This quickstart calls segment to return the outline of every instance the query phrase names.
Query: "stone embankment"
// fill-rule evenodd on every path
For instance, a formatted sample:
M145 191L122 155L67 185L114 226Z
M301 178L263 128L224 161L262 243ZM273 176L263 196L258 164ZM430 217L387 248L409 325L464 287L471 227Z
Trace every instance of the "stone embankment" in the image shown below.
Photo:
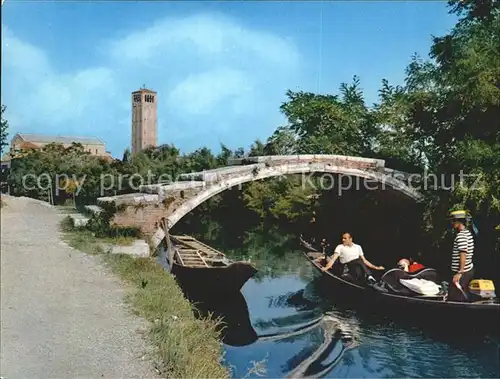
M13 378L153 378L158 376L147 356L150 351L143 334L148 328L147 322L133 315L124 302L125 288L101 263L99 256L92 256L76 251L59 239L59 223L64 216L49 205L32 199L4 196L1 214L1 350L0 375L6 379Z

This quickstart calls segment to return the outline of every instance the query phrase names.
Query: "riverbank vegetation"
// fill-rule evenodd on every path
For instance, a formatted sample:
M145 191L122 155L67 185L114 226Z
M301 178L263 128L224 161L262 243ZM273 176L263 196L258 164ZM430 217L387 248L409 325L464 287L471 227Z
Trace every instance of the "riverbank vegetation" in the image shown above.
M113 273L130 285L127 300L138 316L142 317L150 322L149 337L151 344L155 347L154 360L161 377L174 378L230 378L230 371L221 363L222 347L219 338L218 321L205 318L195 318L192 306L184 297L182 292L172 276L165 272L162 267L150 258L134 258L126 255L108 253L103 246L117 241L96 238L86 229L74 228L68 218L61 223L61 229L64 233L65 240L74 248L89 254L98 254Z
M230 157L282 154L341 154L385 159L386 167L439 179L421 190L425 200L417 205L388 191L348 190L338 194L340 177L334 177L336 185L328 191L305 186L299 176L255 182L244 186L242 191L230 190L202 204L175 228L219 242L229 249L250 243L255 233L266 233L271 237L276 230L294 237L305 228L313 211L317 214L318 235L336 243L341 232L347 230L354 232L355 240L377 253L386 265L394 264L397 257L413 255L430 265L448 267L450 243L446 217L449 210L459 208L470 210L480 230L477 259L480 273L497 276L499 239L500 211L500 48L500 14L498 2L451 0L448 8L460 19L447 35L433 38L428 59L413 55L406 69L404 82L396 84L382 81L377 102L371 105L366 102L360 77L340 85L337 94L319 94L301 91L286 91L286 100L279 108L287 120L265 141L256 141L247 149L232 150L223 145L218 155L203 147L184 155L173 145L168 144L133 155L126 151L120 161L108 162L90 155L77 145L66 149L59 146L49 146L43 151L26 151L23 156L13 160L8 179L12 194L42 198L48 193L38 187L29 191L22 183L25 173L75 175L75 181L82 186L77 194L73 185L57 194L52 186L52 196L56 202L74 201L78 204L91 204L99 196L131 192L141 176L156 178L168 176L175 179L180 173L205 170L226 165ZM111 186L111 178L138 173L136 177ZM105 190L101 193L100 180L106 176ZM278 238L275 243L285 243Z

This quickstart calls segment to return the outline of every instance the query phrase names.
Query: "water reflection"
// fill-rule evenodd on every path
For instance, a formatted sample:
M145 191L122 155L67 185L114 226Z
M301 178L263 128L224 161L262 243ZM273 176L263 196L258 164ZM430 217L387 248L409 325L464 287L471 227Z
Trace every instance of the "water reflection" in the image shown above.
M321 299L311 294L312 283L294 291L257 298L250 295L250 303L261 302L263 314L250 313L244 294L224 299L197 297L193 294L189 295L191 300L196 302L199 310L199 316L205 316L212 312L215 317L221 317L225 324L222 334L226 348L228 364L234 366L235 377L242 377L249 361L261 361L263 357L267 358L265 365L268 377L318 377L326 375L340 362L342 357L347 350L356 346L356 332L350 324L340 319L334 314L325 313L321 306ZM245 290L254 295L259 291L251 291L264 283L253 280ZM252 309L258 310L259 306Z
M284 274L276 279L251 280L243 289L243 296L247 305L249 321L256 334L256 340L245 346L226 345L226 362L233 367L233 377L245 376L250 366L249 362L265 360L266 377L462 377L499 377L498 353L500 348L499 339L491 336L462 336L458 330L456 334L442 333L433 329L422 329L417 326L393 321L387 317L340 306L336 302L323 297L320 278L300 279L293 274Z
M220 330L223 343L233 346L244 346L249 345L257 341L258 336L250 321L248 306L241 292L233 292L222 297L215 294L209 297L205 296L202 297L197 294L185 292L186 296L195 306L196 311L195 314L198 317L212 317L223 321Z
M282 308L287 307L294 307L298 311L310 310L315 309L321 304L318 298L315 299L309 298L307 296L306 288L294 292L289 292L285 294L272 297L268 297L269 301L268 308L278 307Z
M329 373L340 361L346 351L355 347L357 343L355 337L355 333L351 330L345 327L340 320L330 315L325 315L321 320L322 341L317 345L313 351L308 351L305 356L303 351L291 358L284 364L289 371L287 377L291 378L300 377L322 377Z

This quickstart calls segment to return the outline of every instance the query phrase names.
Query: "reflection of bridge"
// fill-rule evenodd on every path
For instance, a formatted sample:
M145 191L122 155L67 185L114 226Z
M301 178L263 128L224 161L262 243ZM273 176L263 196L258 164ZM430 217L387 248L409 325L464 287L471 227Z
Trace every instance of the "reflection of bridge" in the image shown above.
M141 186L139 193L100 198L99 202L109 202L114 201L116 205L124 205L125 210L115 214L113 222L118 225L127 226L138 226L147 236L153 236L159 229L159 221L165 217L169 228L173 227L180 219L199 205L214 196L230 188L245 183L268 178L294 174L325 173L337 174L364 179L367 188L372 189L389 187L415 200L420 200L420 194L408 185L408 174L385 168L385 161L367 158L333 155L295 155L293 156L268 156L234 159L230 162L232 166L201 172L181 175L179 181L168 184L161 184ZM374 187L377 183L382 185Z

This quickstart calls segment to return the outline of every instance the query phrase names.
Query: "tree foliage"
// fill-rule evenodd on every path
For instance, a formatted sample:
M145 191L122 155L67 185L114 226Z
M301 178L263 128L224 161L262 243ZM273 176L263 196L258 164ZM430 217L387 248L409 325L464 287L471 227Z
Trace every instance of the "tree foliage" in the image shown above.
M342 83L340 87L340 95L320 95L301 91L297 92L287 91L288 101L282 104L280 109L287 118L289 123L284 130L279 130L283 133L286 129L294 134L292 140L296 141L295 149L297 153L312 154L367 155L372 149L374 130L374 125L371 113L364 101L359 78L355 76L351 84Z

